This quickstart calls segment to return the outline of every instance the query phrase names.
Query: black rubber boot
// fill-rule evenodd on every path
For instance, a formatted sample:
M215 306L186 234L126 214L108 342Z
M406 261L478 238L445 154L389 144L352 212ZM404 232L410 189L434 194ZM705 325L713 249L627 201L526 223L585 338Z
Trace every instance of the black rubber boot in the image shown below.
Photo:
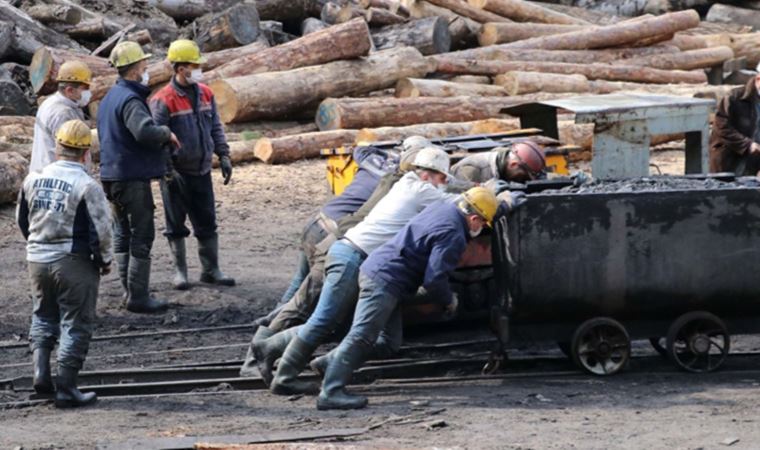
M172 281L174 289L179 290L188 290L191 286L188 280L188 273L186 257L186 247L184 238L178 239L169 239L169 244L172 255L175 268L175 274Z
M96 394L92 392L88 393L82 393L77 387L77 381L78 369L74 369L69 367L59 366L58 375L56 385L55 406L59 408L69 408L85 406L94 403L97 398Z
M128 278L129 296L127 303L127 310L136 313L156 313L165 311L168 306L167 302L152 298L149 294L149 287L151 264L151 260L142 258L130 257Z
M355 346L346 351L337 351L331 360L324 377L322 389L317 399L317 409L322 410L340 409L338 410L359 409L366 407L368 403L368 399L363 396L351 394L345 391L345 387L350 381L352 377L353 371L361 366L369 349L364 349L359 346Z
M312 345L294 336L288 345L279 361L276 374L269 389L275 394L280 395L293 395L297 394L316 395L320 390L318 385L313 382L299 381L297 378L306 366L312 354L317 346Z
M50 348L39 347L33 351L33 365L34 369L33 384L33 388L37 394L52 394L54 390L51 372L50 360L51 350Z
M126 307L126 303L128 298L128 270L130 258L130 253L115 253L114 258L116 262L119 276L121 284L124 290L123 299L123 306Z
M253 348L255 344L272 336L276 333L265 326L258 326L255 333L250 342L244 362L240 369L239 373L241 377L254 377L259 375Z
M253 352L260 375L268 387L271 385L273 377L273 369L275 361L281 356L292 339L296 334L298 327L295 327L279 332L268 338L254 343L253 346Z
M206 283L227 286L234 286L236 281L232 278L227 276L220 271L218 261L218 253L219 247L218 240L218 236L204 239L198 239L198 249L199 257L202 267L202 273L200 279L201 282Z
M315 358L310 362L310 366L313 371L319 376L324 377L326 370L330 363L333 356L334 356L335 350L316 358Z

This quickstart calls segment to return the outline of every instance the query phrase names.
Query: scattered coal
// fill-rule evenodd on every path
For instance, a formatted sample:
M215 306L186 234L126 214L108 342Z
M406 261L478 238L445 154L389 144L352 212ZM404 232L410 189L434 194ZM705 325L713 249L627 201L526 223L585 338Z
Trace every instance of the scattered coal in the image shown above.
M715 178L699 178L668 176L655 176L612 181L595 180L576 186L569 186L561 189L541 191L542 194L562 194L623 193L642 192L688 190L706 190L723 189L760 188L760 180L756 177L742 177L732 181L725 181Z

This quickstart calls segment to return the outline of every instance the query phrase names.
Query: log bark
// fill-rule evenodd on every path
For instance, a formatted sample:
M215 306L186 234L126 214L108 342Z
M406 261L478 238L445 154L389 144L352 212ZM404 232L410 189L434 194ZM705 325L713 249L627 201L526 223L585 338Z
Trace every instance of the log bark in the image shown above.
M513 49L507 48L503 44L469 49L435 56L435 58L494 60L511 61L533 61L577 63L581 64L610 62L622 59L653 55L669 55L679 51L678 47L671 45L658 45L650 47L586 50L547 50Z
M13 60L26 64L30 62L36 50L42 46L49 46L73 51L81 53L89 53L86 49L67 36L45 27L30 17L24 12L5 2L0 4L0 21L11 23L15 26L12 46L13 52Z
M564 33L572 31L576 31L588 28L587 26L573 25L542 24L528 23L487 23L483 25L478 34L478 41L480 46L485 46L513 42L536 37L545 36Z
M187 21L196 19L210 12L205 0L148 0L148 5L155 7L169 16L178 21Z
M408 9L402 5L399 0L359 0L358 3L362 8L367 9L373 7L385 9L393 13L400 15L404 17L410 17L410 13Z
M402 46L409 46L417 48L424 55L428 55L448 52L451 47L451 36L448 25L445 19L440 17L430 17L422 19L414 20L404 24L386 26L372 33L372 39L376 49L380 50Z
M384 9L373 7L371 7L365 11L364 17L367 23L373 26L381 26L400 24L404 23L408 20L404 17Z
M730 36L730 45L734 53L736 58L746 57L749 68L754 68L760 61L760 33L748 33L750 34L738 35L734 35Z
M545 49L550 50L573 49L580 50L621 46L653 37L666 35L697 26L700 19L696 11L689 10L646 19L634 22L599 27L557 35L540 37L504 44L505 48Z
M0 154L0 204L10 203L16 201L18 193L23 183L23 181L28 171L29 164L26 158L19 154L14 152L4 152Z
M10 116L0 115L0 126L19 125L25 128L29 128L33 129L36 121L34 116Z
M552 92L556 93L575 92L586 92L590 91L588 79L585 76L577 74L573 75L564 75L549 73L512 71L497 76L494 80L495 84L503 87L511 96L534 93L535 92Z
M65 34L74 39L80 40L101 41L105 39L108 35L108 31L104 19L87 19L75 25L58 25L52 24L51 27L57 31Z
M504 96L509 95L503 87L486 84L462 83L452 82L440 80L406 78L398 81L395 90L395 97L399 98L414 97L445 97L468 96Z
M319 66L305 67L288 71L256 74L248 76L216 80L210 84L215 94L221 118L226 123L272 118L280 118L297 112L327 97L363 94L393 86L399 78L424 76L431 69L423 56L414 48L400 48L377 52L362 60L332 62Z
M198 31L194 37L203 52L215 51L249 44L255 41L259 35L259 17L254 4L240 3L222 12L209 15L196 21Z
M734 52L730 47L725 46L709 48L676 53L665 58L656 55L616 61L616 63L632 66L640 65L665 70L689 70L712 67L734 58Z
M313 120L306 123L291 121L249 122L225 124L225 132L236 132L245 135L253 136L252 139L256 139L262 137L277 137L319 131Z
M472 7L483 9L519 22L535 22L549 24L569 24L588 25L589 22L534 4L521 0L467 0Z
M301 20L314 13L315 2L311 0L255 0L255 5L261 20L269 20L284 21ZM322 5L319 5L316 14L318 15Z
M542 6L547 8L596 25L610 25L618 22L622 19L617 16L590 9L577 6L571 6L563 4L543 3L539 3L535 1L531 1L532 4Z
M9 55L13 52L14 27L12 23L4 21L0 21L0 60L6 60Z
M476 42L476 35L480 28L481 24L473 20L457 14L447 9L434 5L423 0L404 0L404 5L409 9L411 18L442 17L447 20L453 48L465 48L470 46Z
M87 64L93 74L93 78L108 75L112 75L116 74L116 70L111 67L107 59L98 57L75 53L67 50L56 48L43 46L36 51L29 67L30 75L30 81L34 92L38 95L47 95L55 92L57 88L56 78L58 70L61 64L67 61L78 60Z
M580 74L590 79L596 80L627 81L665 84L676 83L703 83L707 81L706 75L700 71L686 71L664 70L647 67L628 65L589 64L557 63L525 61L516 61L512 62L452 59L443 57L432 57L437 64L437 72L453 74L496 75L511 71L535 72L561 74Z
M82 19L81 11L70 6L64 5L42 4L38 4L28 9L27 12L30 17L44 24L56 23L60 23L72 25L79 23Z
M491 85L491 79L489 76L467 75L462 75L460 76L455 76L448 80L449 82L464 83L480 84Z
M467 17L477 22L483 23L492 22L511 22L511 20L505 17L473 7L463 0L427 0L433 4L448 9L462 16Z
M254 153L257 158L266 164L279 164L288 163L304 159L319 157L321 149L338 147L355 142L357 130L333 130L333 131L309 133L272 139L266 138L259 139L255 144Z
M416 135L425 137L429 139L436 138L481 134L497 133L515 130L520 128L519 119L487 119L478 121L439 123L428 123L398 127L363 128L357 133L356 142L368 142L399 141Z
M301 25L300 31L302 36L304 36L324 29L328 27L326 23L321 21L320 19L309 17L304 20Z
M760 30L760 11L723 4L714 4L709 10L706 16L706 21L711 22L733 24L738 24L751 26L754 31Z
M362 19L356 19L347 23L329 27L284 44L236 58L203 75L207 83L217 79L242 76L265 72L290 70L300 67L324 64L332 61L355 58L367 55L371 47L371 39L368 27Z

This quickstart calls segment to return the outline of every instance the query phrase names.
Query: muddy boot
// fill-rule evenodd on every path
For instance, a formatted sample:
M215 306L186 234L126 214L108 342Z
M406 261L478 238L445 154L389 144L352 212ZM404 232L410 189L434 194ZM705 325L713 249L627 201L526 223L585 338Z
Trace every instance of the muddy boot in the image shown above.
M309 344L295 336L288 345L279 362L276 374L269 389L275 394L280 395L292 395L299 394L316 395L319 391L319 386L315 383L311 382L299 381L297 378L306 366L312 354L317 346Z
M121 284L124 290L123 299L123 306L126 307L126 303L128 298L128 270L130 258L130 253L115 253L114 257L117 264L118 273L120 278Z
M169 243L175 267L175 274L172 281L174 289L179 290L187 290L191 287L189 282L187 272L186 251L185 238L181 238L179 239L169 239Z
M256 364L256 360L253 349L254 345L261 341L267 339L276 333L265 326L258 326L254 335L249 345L246 357L239 373L241 377L251 377L258 376L259 372Z
M41 347L35 349L33 352L33 366L34 370L33 383L33 388L37 394L52 394L54 390L51 374L50 360L51 350L50 348Z
M366 352L359 346L353 346L347 351L338 351L331 360L324 377L322 389L317 399L317 409L322 410L341 409L339 410L356 409L360 409L366 407L368 403L368 399L364 396L354 395L346 392L345 387L350 381L354 370L361 366L365 359Z
M334 350L314 359L310 362L310 368L320 377L324 377L326 371L334 355L335 350Z
M127 310L136 313L153 313L162 312L166 310L168 306L167 302L152 298L149 294L149 288L151 260L149 259L131 257L130 260L128 277L129 295L127 303Z
M253 346L253 352L259 372L266 385L269 387L271 384L273 376L273 367L275 362L282 354L296 333L298 328L295 327L279 332L268 338L254 343Z
M199 257L202 267L202 273L200 279L201 282L226 286L235 286L235 279L228 277L221 272L218 265L218 236L214 236L202 240L198 238L198 249Z
M94 403L97 399L96 394L92 392L88 393L82 393L77 387L77 381L78 369L63 366L59 366L56 385L55 406L59 408L70 408L84 406Z

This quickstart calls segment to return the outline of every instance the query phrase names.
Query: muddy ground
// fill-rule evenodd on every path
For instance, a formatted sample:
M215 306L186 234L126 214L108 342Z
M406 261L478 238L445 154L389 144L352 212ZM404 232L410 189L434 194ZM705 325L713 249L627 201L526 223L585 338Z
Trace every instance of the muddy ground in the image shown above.
M694 376L633 366L626 374L606 379L583 376L525 378L407 386L378 384L360 389L369 393L371 404L367 410L347 412L318 412L311 397L288 400L265 392L223 392L135 399L101 399L96 406L78 411L59 411L48 405L0 411L0 448L86 448L144 438L191 435L250 434L363 427L397 416L413 415L403 423L389 422L344 443L390 448L435 447L476 448L721 448L738 439L730 448L758 448L760 444L760 414L756 411L760 390L756 373L728 373ZM303 221L328 197L322 162L305 162L287 166L248 165L237 168L230 186L216 185L223 269L239 281L233 289L198 286L184 294L170 290L171 267L165 240L158 235L154 247L153 291L174 304L166 315L136 316L121 309L121 289L114 273L103 280L98 308L99 322L96 335L251 323L281 296L294 266L295 247ZM86 369L103 369L242 359L250 332L242 330L120 341L97 341L92 346ZM0 287L0 343L26 342L30 309L24 259L24 243L13 222L13 209L0 208ZM27 349L0 350L0 379L29 374ZM683 161L680 151L658 152L654 160L665 173L678 173ZM19 400L19 394L0 391L0 402ZM192 277L197 278L199 267L195 256L189 261ZM157 228L164 228L158 201ZM213 347L194 351L176 350L193 347ZM189 254L194 255L195 245L190 241ZM443 421L438 428L428 426L435 421Z

